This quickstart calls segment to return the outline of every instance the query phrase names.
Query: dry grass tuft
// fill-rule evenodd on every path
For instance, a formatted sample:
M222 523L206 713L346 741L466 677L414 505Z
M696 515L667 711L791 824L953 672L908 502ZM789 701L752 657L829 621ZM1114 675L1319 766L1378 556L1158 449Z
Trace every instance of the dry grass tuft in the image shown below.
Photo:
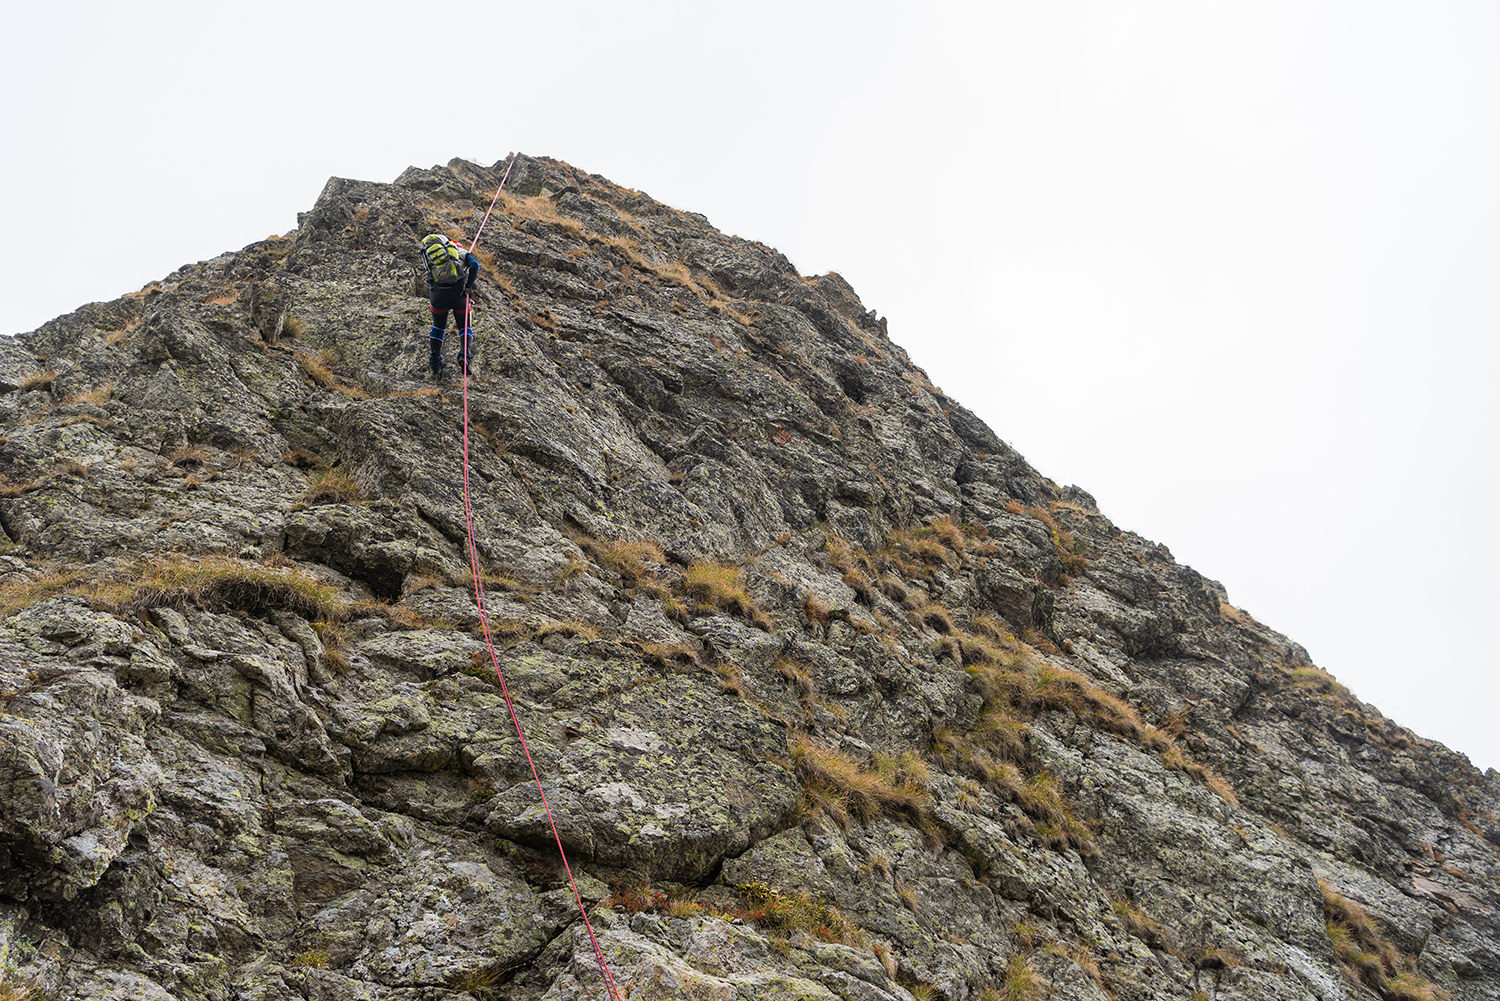
M871 766L856 761L846 754L814 743L804 735L792 742L790 757L804 788L806 813L825 813L842 826L852 817L865 824L881 816L905 820L919 826L928 823L931 795L926 786L926 773L916 767L920 763L914 759L911 768L900 762L883 774L878 760Z
M930 579L936 567L956 568L960 561L956 553L934 537L929 529L917 529L892 534L880 556L883 561L895 567L907 578Z
M1081 572L1087 568L1089 560L1086 546L1070 530L1063 528L1049 511L1035 506L1028 506L1023 509L1026 514L1043 524L1047 529L1065 573L1070 574Z
M680 643L662 643L646 641L639 641L632 644L640 651L645 662L661 670L674 670L680 668L702 668L697 651L690 646Z
M360 503L364 499L357 483L339 468L329 468L318 472L311 477L308 486L299 499L299 503L303 506L337 503L353 504Z
M591 547L590 554L600 565L619 574L628 588L636 588L653 584L654 580L647 564L663 564L666 560L665 552L660 544L652 540L638 539L609 544L599 544Z
M749 699L749 692L737 667L732 664L722 661L714 664L714 671L719 679L721 693L733 695L741 699Z
M344 652L346 641L346 634L342 623L331 619L322 619L312 623L324 647L323 659L325 666L335 673L340 675L348 673L352 667Z
M1449 1001L1451 995L1418 973L1411 971L1403 971L1388 979L1384 985L1385 997L1391 1001Z
M72 592L77 584L86 579L93 581L93 577L81 570L49 567L32 577L0 585L0 617L6 617L23 608L55 596Z
M455 991L468 994L475 998L486 999L492 996L501 983L501 970L484 967L450 975L447 981L448 986Z
M1320 668L1313 666L1294 669L1291 673L1292 682L1297 688L1341 702L1351 701L1353 697L1348 688L1337 681L1332 675Z
M601 634L600 627L577 618L570 618L565 620L546 620L539 624L534 631L534 636L538 639L544 638L549 635L557 634L591 641L599 638Z
M438 577L426 574L414 574L407 577L402 588L402 595L403 599L428 589L434 589L442 585L443 581Z
M555 200L551 197L544 195L525 196L502 192L500 196L501 212L516 219L540 222L552 228L561 230L575 237L582 238L587 231L584 225L577 220L560 214L557 210Z
M32 370L21 375L18 381L20 389L24 392L45 389L49 390L58 373L54 370Z
M1126 900L1113 903L1113 911L1128 933L1139 939L1149 947L1163 951L1171 951L1171 944L1164 926L1133 902Z
M685 918L690 918L702 913L704 906L695 901L684 899L672 899L667 903L666 912L670 917Z
M391 625L401 629L412 630L431 628L452 628L451 624L443 621L431 619L417 610L385 600L378 599L352 602L346 606L345 617L349 619L364 618L381 618Z
M905 608L911 609L918 604L912 596L902 580L893 575L887 574L879 578L878 585L882 594L890 600Z
M830 606L810 593L806 597L804 603L804 610L809 626L814 626L826 629L830 622L830 614L832 610Z
M809 705L815 693L815 685L810 666L804 663L788 657L781 657L774 662L773 667L779 675L790 682L805 705Z
M956 520L951 516L945 516L931 522L922 529L918 530L920 534L931 537L961 557L965 554L968 544L966 533Z
M985 706L971 732L971 740L1003 762L1019 763L1025 760L1028 752L1027 741L1030 729L1026 724L1012 715L1006 708L996 705Z
M150 557L104 573L79 569L50 569L30 579L0 587L0 614L7 615L33 603L64 594L77 594L93 604L119 612L136 612L155 607L183 608L192 605L216 611L244 611L257 614L272 610L288 610L311 620L343 621L348 609L335 590L295 567L258 564L213 554Z
M111 382L87 391L70 395L61 402L65 405L82 402L95 406L103 406L111 397L115 383Z
M980 635L992 641L1002 648L1008 651L1019 651L1019 644L1014 636L999 619L988 613L981 613L975 616L971 624L971 628Z
M1131 740L1138 740L1147 732L1133 707L1102 689L1080 674L1025 654L1013 658L1005 658L1002 653L1002 660L1009 659L1009 664L976 663L970 670L975 686L988 703L1015 708L1030 717L1050 710L1067 712L1097 728Z
M1341 968L1351 980L1369 988L1388 1001L1447 1001L1449 995L1420 974L1413 959L1404 955L1389 941L1362 907L1338 894L1325 880L1318 880L1324 900L1325 927Z
M921 914L921 904L915 889L907 883L898 881L896 888L897 897L905 908L914 915Z
M0 1001L50 1001L51 995L41 984L34 980L20 981L14 979L14 975L7 970L0 970Z
M1170 744L1161 754L1162 763L1170 770L1182 772L1202 784L1228 805L1237 807L1239 803L1236 791L1229 782L1205 766L1188 758L1186 754L1174 743Z
M822 528L822 538L818 550L824 553L829 563L842 572L847 572L855 568L857 562L868 562L866 561L857 561L853 546L825 525Z
M338 381L331 368L335 361L333 353L325 349L314 352L298 352L297 359L307 376L322 389L337 389Z
M955 626L949 610L939 602L928 602L914 613L917 622L928 627L941 634L946 635L954 632Z
M513 643L532 636L533 626L523 620L504 616L491 618L489 622L492 636L504 643ZM488 662L487 653L484 660Z
M843 574L843 580L855 593L856 601L868 608L875 604L876 596L876 591L868 576L856 568L851 567Z
M368 394L362 387L341 378L334 373L333 368L337 363L337 356L327 348L314 351L299 351L296 356L299 364L310 380L322 389L334 391L349 397L359 399L367 398Z
M126 585L121 605L133 609L167 606L177 608L193 605L220 611L239 610L256 613L274 610L292 611L310 620L342 620L346 608L334 589L294 567L272 567L211 554L190 558L156 558L143 565L140 577Z
M725 611L750 621L767 632L774 632L774 623L770 616L758 605L741 584L738 567L721 563L700 563L689 567L684 574L684 585L689 596L696 600L701 611Z
M13 498L42 489L45 484L41 482L32 481L20 484L13 484L0 477L0 498Z
M1003 997L1005 1001L1032 1001L1042 996L1043 986L1040 979L1031 966L1028 956L1017 954L1011 958L1007 967Z
M528 585L507 574L490 570L486 570L481 572L481 580L484 587L508 592L526 594L533 589Z
M1229 781L1211 770L1204 767L1204 775L1199 779L1206 789L1214 793L1218 798L1231 807L1239 807L1237 792Z
M658 891L653 891L649 881L625 882L616 877L610 880L611 893L604 903L606 907L613 909L617 908L629 914L641 913L653 909L653 904L659 900L665 902L666 895Z

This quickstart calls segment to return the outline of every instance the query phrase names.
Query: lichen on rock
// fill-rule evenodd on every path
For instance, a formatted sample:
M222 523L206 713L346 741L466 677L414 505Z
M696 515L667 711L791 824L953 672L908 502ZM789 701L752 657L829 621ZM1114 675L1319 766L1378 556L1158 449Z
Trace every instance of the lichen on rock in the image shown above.
M923 374L839 275L803 276L773 248L717 232L707 220L554 160L520 155L479 247L476 374L429 376L419 237L437 230L467 241L507 164L412 168L391 184L333 178L293 232L184 268L116 302L90 304L0 345L0 993L26 984L63 998L291 1001L511 1001L602 996L593 938L627 997L871 1001L1453 998L1500 997L1500 779L1360 703L1293 642L1231 605L1227 590L1107 519L1087 492L1051 482Z

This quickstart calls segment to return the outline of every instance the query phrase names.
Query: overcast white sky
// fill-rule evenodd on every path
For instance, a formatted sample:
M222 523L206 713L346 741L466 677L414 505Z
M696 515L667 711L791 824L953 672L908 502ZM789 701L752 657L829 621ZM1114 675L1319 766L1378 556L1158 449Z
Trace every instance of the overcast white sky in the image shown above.
M1500 317L1500 6L1488 0L1185 2L864 2L453 4L258 1L78 3L14 8L1 47L1 334L27 330L86 301L112 299L178 267L292 228L332 174L380 181L457 156L492 164L513 149L560 158L783 250L805 274L840 271L938 385L975 411L1048 476L1089 489L1116 524L1168 545L1179 559L1227 586L1232 601L1306 646L1319 664L1396 720L1468 754L1481 767L1500 766L1495 710L1497 567L1497 339ZM438 62L467 93L456 110L438 109L419 78ZM30 237L69 248L75 272L61 281Z

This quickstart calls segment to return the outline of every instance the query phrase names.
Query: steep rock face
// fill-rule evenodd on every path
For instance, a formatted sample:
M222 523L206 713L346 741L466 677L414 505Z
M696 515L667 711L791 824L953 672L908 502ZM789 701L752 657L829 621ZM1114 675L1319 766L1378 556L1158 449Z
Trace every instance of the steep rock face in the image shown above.
M927 379L838 275L804 278L777 252L554 160L521 157L481 243L478 376L468 384L425 375L426 309L415 241L434 228L468 240L506 165L411 169L391 185L333 179L294 233L198 264L110 304L92 304L0 346L0 530L0 980L71 998L441 1001L600 997L600 975L493 667L498 663L612 974L630 998L1399 998L1500 996L1500 780L1355 701L1296 645L1229 604L1225 590L1103 517L1086 492L1054 485ZM465 449L494 665L474 597L463 495Z

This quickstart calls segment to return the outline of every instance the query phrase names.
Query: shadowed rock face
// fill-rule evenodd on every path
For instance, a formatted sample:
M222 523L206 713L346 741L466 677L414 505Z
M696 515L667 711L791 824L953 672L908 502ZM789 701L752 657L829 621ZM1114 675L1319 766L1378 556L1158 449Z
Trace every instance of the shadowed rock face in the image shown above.
M777 252L558 161L521 157L484 236L467 443L462 383L426 375L427 311L416 240L436 229L468 242L505 165L410 169L391 185L333 179L294 233L184 268L132 296L83 308L0 346L0 842L0 989L30 982L60 998L445 1001L601 997L599 975L483 639L467 555L463 452L468 447L473 533L499 665L613 976L631 998L1290 999L1500 998L1500 778L1383 718L1160 546L1114 527L1081 489L1057 487L927 379L838 275L804 278Z

